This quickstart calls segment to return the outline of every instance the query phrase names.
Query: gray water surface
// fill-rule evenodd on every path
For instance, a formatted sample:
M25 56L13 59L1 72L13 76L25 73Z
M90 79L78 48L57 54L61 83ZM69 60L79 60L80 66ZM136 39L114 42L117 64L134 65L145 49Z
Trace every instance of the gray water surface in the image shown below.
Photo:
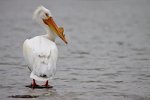
M24 99L8 98L8 96L15 95L38 95L39 97L33 100L150 100L150 0L1 0L0 3L0 100L26 100ZM50 83L55 87L52 89L31 89L24 86L31 84L30 74L22 54L22 45L25 39L46 33L41 27L32 20L32 14L38 5L43 5L50 9L56 22L65 28L65 33L70 44L66 45L57 37L56 43L58 44L59 52L59 56L57 66L57 72L55 77Z

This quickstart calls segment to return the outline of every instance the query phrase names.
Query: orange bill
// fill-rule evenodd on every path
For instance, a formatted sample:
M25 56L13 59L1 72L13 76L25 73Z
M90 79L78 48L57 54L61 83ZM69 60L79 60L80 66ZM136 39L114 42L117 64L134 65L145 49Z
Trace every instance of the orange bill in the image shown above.
M67 44L68 43L66 39L64 33L63 35L64 30L63 27L59 27L59 29L56 23L55 23L52 17L47 18L49 19L43 19L43 22L48 25L51 30L56 34Z

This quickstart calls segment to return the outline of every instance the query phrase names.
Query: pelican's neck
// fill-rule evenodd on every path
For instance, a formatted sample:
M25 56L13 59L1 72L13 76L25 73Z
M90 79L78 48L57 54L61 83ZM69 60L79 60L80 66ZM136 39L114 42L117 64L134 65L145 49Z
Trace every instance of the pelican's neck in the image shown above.
M51 41L55 42L56 35L54 35L56 34L52 32L48 26L46 26L45 29L48 35L48 37Z

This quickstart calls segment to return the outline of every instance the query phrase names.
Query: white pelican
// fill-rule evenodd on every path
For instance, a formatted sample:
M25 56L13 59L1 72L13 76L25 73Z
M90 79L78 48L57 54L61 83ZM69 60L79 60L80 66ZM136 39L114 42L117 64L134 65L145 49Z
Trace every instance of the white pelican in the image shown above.
M23 53L25 60L28 65L29 70L31 71L30 78L34 79L33 80L31 87L34 88L38 86L36 83L36 81L42 81L46 82L44 86L47 87L49 87L48 82L49 79L52 79L56 71L56 65L58 54L57 45L56 47L55 40L56 36L59 36L67 45L67 41L64 34L63 33L64 31L62 27L58 27L54 21L51 14L50 10L49 10L42 6L39 6L35 11L33 15L33 18L39 23L40 23L45 26L46 31L47 33L46 35L42 35L34 37L30 39L26 39L23 45Z

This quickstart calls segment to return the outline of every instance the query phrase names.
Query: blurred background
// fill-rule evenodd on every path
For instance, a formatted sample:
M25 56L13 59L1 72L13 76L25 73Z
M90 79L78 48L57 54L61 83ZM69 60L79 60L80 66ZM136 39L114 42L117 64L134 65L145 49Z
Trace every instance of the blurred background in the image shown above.
M35 99L53 100L92 100L90 99L99 100L150 100L150 0L1 0L0 3L0 99L2 100L11 99L7 96L14 95L23 95L27 94L40 96ZM25 39L35 37L33 36L45 34L45 30L32 19L32 15L35 9L41 5L42 5L51 10L54 19L59 26L63 26L69 42L66 46L58 37L56 41L58 45L59 55L57 66L57 72L55 77L50 83L55 87L52 89L37 89L33 90L24 86L31 84L30 74L26 64L23 58L22 50L22 46Z

